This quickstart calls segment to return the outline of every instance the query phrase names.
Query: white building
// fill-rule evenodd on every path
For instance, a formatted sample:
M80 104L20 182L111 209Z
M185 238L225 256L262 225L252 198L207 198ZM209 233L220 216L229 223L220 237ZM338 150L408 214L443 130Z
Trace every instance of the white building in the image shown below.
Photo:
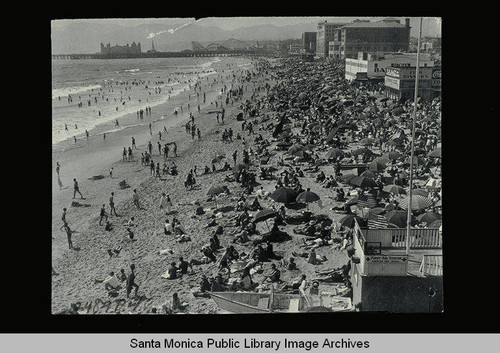
M345 61L345 78L350 81L358 79L365 79L384 78L386 69L387 67L396 66L416 66L416 53L374 53L358 52L358 59L346 58ZM434 67L434 61L430 59L430 55L421 52L420 57L420 67Z
M288 54L293 55L298 55L305 51L302 46L301 44L290 44L289 47Z

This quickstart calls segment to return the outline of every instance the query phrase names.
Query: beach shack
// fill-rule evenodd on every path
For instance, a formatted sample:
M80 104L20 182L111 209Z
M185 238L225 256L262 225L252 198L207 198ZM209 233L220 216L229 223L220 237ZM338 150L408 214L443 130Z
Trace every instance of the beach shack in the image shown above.
M361 311L405 312L443 312L443 271L442 248L442 236L438 228L412 228L410 234L410 252L406 253L406 228L390 228L374 229L362 228L355 218L353 241L354 253L351 259L352 263L350 275L353 289L353 305L357 305Z

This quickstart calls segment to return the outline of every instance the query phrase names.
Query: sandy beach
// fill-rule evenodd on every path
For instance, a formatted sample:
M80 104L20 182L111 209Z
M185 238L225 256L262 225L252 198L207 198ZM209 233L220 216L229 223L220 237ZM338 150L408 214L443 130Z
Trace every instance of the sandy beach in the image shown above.
M179 171L178 175L151 176L149 168L141 165L139 158L150 140L153 145L152 159L162 165L165 159L157 153L158 133L168 121L161 120L154 123L151 136L147 126L132 127L109 135L105 141L97 134L74 148L53 153L53 161L60 161L64 189L59 191L55 170L53 178L52 263L57 275L52 275L52 312L57 313L68 308L72 303L79 303L79 313L98 314L144 314L168 301L177 292L181 301L188 304L186 313L203 314L220 312L212 299L195 297L202 275L217 276L218 263L196 265L179 279L171 280L162 277L172 262L178 262L180 255L186 260L201 258L200 248L207 243L214 229L207 227L216 208L224 210L216 220L225 230L219 237L222 247L215 255L219 258L227 246L233 245L239 253L250 254L254 247L251 241L246 243L232 243L234 227L232 219L241 213L234 208L244 189L239 183L225 181L227 177L233 175L232 171L222 171L201 175L205 166L212 167L212 159L218 155L226 155L217 169L226 161L233 167L232 152L238 151L237 163L242 163L242 150L249 147L255 150L253 142L258 135L271 142L270 150L274 152L267 163L282 171L281 158L288 156L274 148L278 140L272 137L273 129L264 128L270 121L277 125L276 104L270 104L264 88L267 83L271 89L278 81L272 70L263 70L257 75L242 76L243 69L235 67L236 86L243 86L243 95L231 105L224 104L225 116L223 124L216 121L214 101L224 82L203 89L207 94L206 104L201 106L201 112L194 112L194 122L201 132L201 139L187 134L184 125L190 120L187 111L168 122L168 133L163 135L162 143L176 142L179 156L167 158L169 166L174 161ZM262 270L251 275L254 282L261 283L273 263L279 266L282 280L289 284L303 273L310 279L317 278L319 273L339 268L349 261L347 253L332 246L320 246L315 253L325 261L316 265L308 264L306 258L292 254L307 252L304 248L304 236L294 233L295 224L287 223L279 228L290 235L291 240L274 243L274 251L285 259L294 256L299 270L288 270L275 260L262 264ZM334 200L334 188L326 188L315 180L317 172L306 172L299 179L302 187L320 195L322 201L307 204L307 210L316 215L323 215L336 223L345 215L331 210L344 204ZM111 270L118 274L122 268L128 275L130 263L136 265L136 282L139 286L138 298L128 299L123 283L117 297L111 299L101 283L96 283L96 279L103 280ZM257 116L249 117L246 113L244 121L254 123L254 134L242 130L242 121L236 119L246 101L263 102ZM179 243L172 235L164 235L163 228L165 219L178 218L191 241ZM118 216L109 216L114 230L107 232L99 223L99 209L104 204L109 215L108 200L111 192L115 192L115 203ZM67 208L66 218L75 233L72 239L75 250L69 250L66 235L60 228L63 207ZM217 197L217 203L208 200L207 191L212 185L226 185L232 194ZM159 208L162 191L170 195L175 213L166 215ZM135 161L121 161L121 150L131 145L132 135L136 140ZM127 242L125 221L135 217L135 241ZM262 180L257 178L256 190L261 187L269 193L275 190L276 180ZM191 190L184 185L188 172L196 167L197 171L195 188ZM222 141L222 131L230 128L246 140L233 138L231 142ZM73 199L72 177L77 178L84 199ZM277 209L282 205L268 198L258 200L263 208ZM250 154L250 171L257 173L260 155ZM335 175L334 164L325 164L320 169L327 175ZM106 175L113 166L113 178L90 180L91 176ZM292 124L291 134L299 135L303 129L300 124ZM204 215L195 215L195 201L199 202L205 211ZM135 207L132 197L134 188L138 191L140 208ZM256 229L262 233L269 231L266 222L259 222ZM109 257L107 249L120 249L118 256ZM349 151L363 146L356 141L349 144ZM316 152L325 153L328 146L318 144ZM124 180L131 187L120 190L119 183ZM299 210L287 209L287 215L299 215ZM150 119L158 118L160 107L155 109ZM320 289L328 291L329 283L321 283ZM255 192L246 198L249 203L256 197ZM72 201L80 202L81 207L71 207ZM175 98L180 102L186 99L185 94ZM373 147L374 151L383 152L379 147ZM252 217L257 211L249 211ZM266 124L262 118L268 116Z

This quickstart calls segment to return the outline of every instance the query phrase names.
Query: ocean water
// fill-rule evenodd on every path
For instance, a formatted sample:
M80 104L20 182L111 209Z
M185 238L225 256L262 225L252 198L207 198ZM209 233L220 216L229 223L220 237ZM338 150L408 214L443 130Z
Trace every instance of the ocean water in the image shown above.
M75 137L80 138L85 136L85 130L89 131L99 125L106 124L114 128L108 131L124 128L122 124L115 128L113 122L127 115L133 114L137 116L137 111L150 107L154 113L154 107L166 102L180 93L188 90L205 77L215 73L218 67L224 69L226 58L210 57L201 57L197 58L151 58L102 60L98 59L90 60L52 60L52 145ZM241 59L236 65L242 67L248 65L248 60ZM198 103L191 101L192 108ZM141 119L137 119L137 123L141 123ZM196 96L193 90L192 95Z

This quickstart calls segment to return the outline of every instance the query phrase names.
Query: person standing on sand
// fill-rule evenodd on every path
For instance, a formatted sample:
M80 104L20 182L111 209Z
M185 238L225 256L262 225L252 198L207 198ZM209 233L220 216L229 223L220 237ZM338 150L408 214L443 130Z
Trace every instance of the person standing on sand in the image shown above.
M65 223L62 228L66 231L68 244L69 248L70 249L74 249L71 238L72 234L76 232L77 231L72 231L67 223Z
M237 150L235 150L232 155L235 166L236 165L237 159Z
M126 147L123 147L122 157L122 161L126 161L127 159L127 152Z
M150 122L149 125L150 134L152 137L152 126Z
M162 148L161 144L158 140L157 144L159 153L159 155L163 154L161 152Z
M133 161L133 156L132 149L130 146L128 149L128 161Z
M89 133L88 130L85 130L86 137L87 141L89 137Z
M77 191L78 193L79 195L80 193L80 198L84 198L80 191L79 190L78 182L77 182L76 178L73 179L74 183L74 194L73 199L75 198Z
M104 133L103 135L103 139L105 142L106 138L106 133Z
M169 214L171 212L171 208L173 205L169 196L170 195L166 195L163 191L160 201L160 209L164 210L165 212L165 214Z
M132 147L135 149L137 149L135 142L135 138L133 136L132 139Z
M108 220L108 216L105 210L105 204L103 204L100 211L100 216L99 225L102 225L102 221L105 217L106 222Z
M60 174L60 166L59 162L56 162L56 172L59 177Z
M67 222L66 219L66 215L67 209L65 208L63 208L63 211L61 219L62 219L63 224L64 226Z
M114 192L111 192L111 196L109 200L110 210L110 215L114 214L113 213L114 211L115 216L118 216L116 212L115 206L114 203Z
M134 296L137 297L137 292L139 288L139 287L135 282L135 276L136 278L135 271L135 265L133 264L130 265L131 272L128 277L127 280L127 285L126 289L127 293L127 298L129 298L129 296L132 290L132 288L135 288L135 291Z
M112 178L113 178L113 171L114 167L111 167L109 171L109 177Z
M133 204L139 209L140 209L139 198L138 193L137 195L137 191L135 188L133 191Z

